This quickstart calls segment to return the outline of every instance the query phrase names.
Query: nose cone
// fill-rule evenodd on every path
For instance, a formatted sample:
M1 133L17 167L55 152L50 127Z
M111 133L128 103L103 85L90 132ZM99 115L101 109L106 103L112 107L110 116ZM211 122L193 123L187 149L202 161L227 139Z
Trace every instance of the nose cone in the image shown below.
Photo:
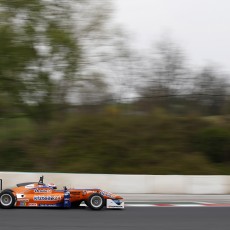
M115 199L122 199L124 198L118 195L115 195Z

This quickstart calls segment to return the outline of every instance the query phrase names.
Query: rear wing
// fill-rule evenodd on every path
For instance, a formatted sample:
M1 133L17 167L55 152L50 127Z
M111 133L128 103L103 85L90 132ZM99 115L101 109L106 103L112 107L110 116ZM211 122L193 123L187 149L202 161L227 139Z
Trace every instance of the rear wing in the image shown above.
M2 191L2 179L0 179L0 191Z

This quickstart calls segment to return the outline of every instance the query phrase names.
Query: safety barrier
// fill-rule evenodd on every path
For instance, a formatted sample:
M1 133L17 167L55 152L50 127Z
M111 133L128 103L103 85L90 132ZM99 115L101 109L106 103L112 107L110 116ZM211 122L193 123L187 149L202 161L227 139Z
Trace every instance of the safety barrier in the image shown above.
M167 175L125 175L103 174L84 174L52 173L30 173L8 172L0 172L0 178L2 178L3 185L3 189L15 186L17 183L38 181L40 176L44 174L44 180L46 183L53 182L60 188L64 186L71 188L99 188L117 193L121 193L158 194L230 194L230 176L205 176L207 175L199 176Z

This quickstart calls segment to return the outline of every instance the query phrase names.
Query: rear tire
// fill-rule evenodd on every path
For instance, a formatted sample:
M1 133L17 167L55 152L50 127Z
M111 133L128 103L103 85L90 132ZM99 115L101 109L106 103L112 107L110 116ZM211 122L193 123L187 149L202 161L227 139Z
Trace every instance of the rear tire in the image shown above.
M90 196L86 202L87 206L89 207L93 210L101 210L105 205L105 201L104 197L100 194L99 193L95 193L91 195Z
M13 193L9 190L5 190L1 192L0 195L0 207L3 208L7 209L12 208L14 207L16 200L16 199Z

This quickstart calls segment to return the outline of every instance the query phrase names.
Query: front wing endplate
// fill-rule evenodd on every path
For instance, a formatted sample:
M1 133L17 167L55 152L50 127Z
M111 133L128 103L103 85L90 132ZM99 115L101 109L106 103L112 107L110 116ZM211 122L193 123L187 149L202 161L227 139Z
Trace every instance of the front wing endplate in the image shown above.
M107 200L106 204L106 208L111 209L124 209L124 201L120 200L117 200L107 199L106 202Z

